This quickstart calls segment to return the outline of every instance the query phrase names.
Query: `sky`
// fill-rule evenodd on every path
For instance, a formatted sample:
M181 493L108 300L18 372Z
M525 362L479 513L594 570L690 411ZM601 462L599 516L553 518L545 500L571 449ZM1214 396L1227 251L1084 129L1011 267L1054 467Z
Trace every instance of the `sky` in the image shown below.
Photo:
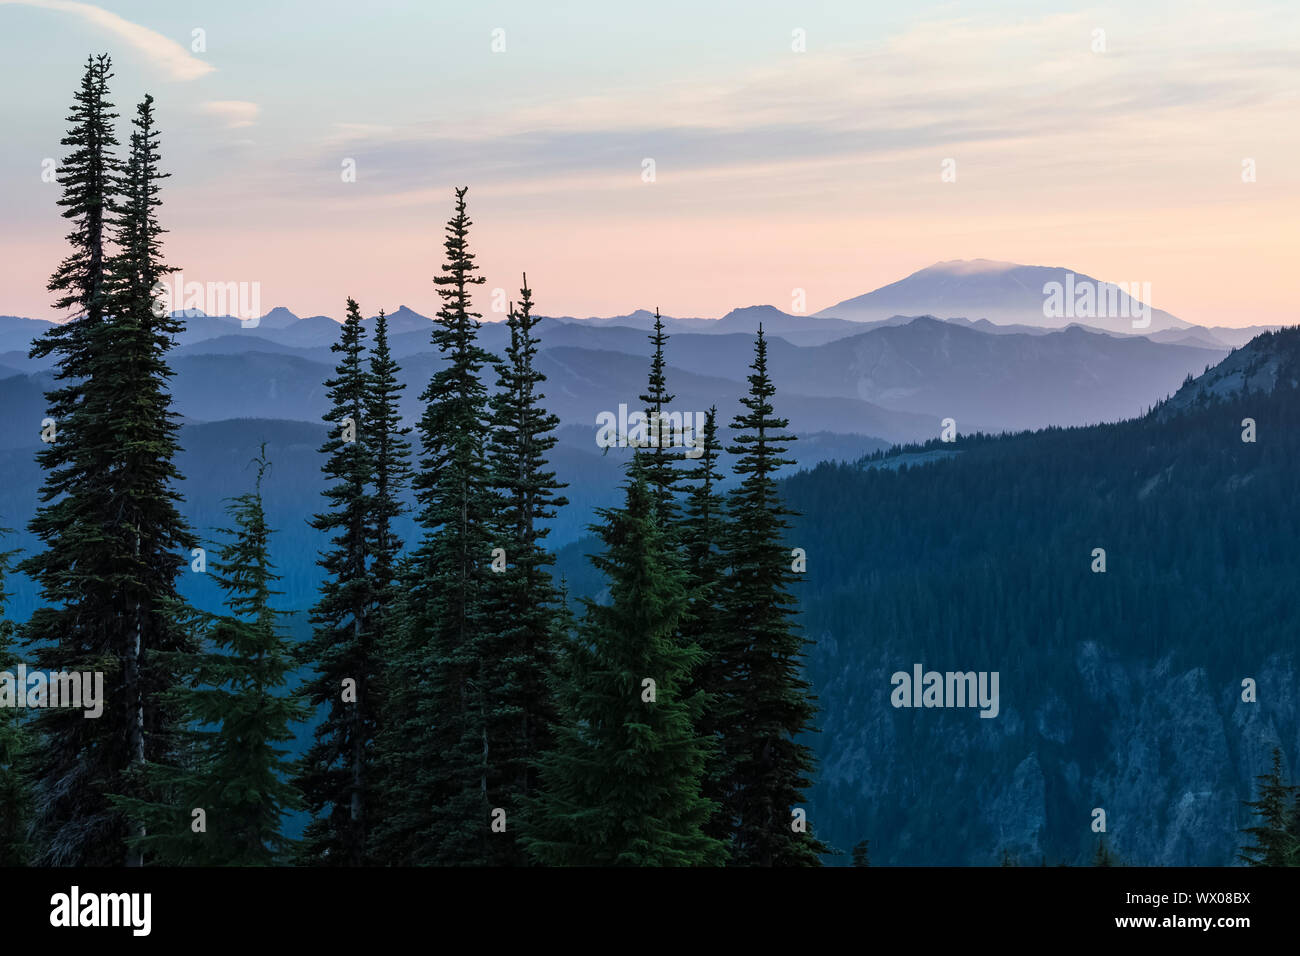
M43 163L61 158L65 119L88 53L110 52L122 141L135 103L151 92L162 137L166 255L187 282L258 283L262 306L339 317L350 294L368 315L403 304L431 315L453 187L467 185L472 245L487 281L477 304L490 320L494 301L514 297L526 270L540 314L590 316L659 308L667 315L715 317L754 303L814 312L943 260L983 258L1072 269L1106 281L1151 283L1151 304L1195 324L1300 323L1292 277L1300 240L1300 8L1295 1L1061 3L828 0L713 2L367 2L0 0L0 211L0 313L58 319L44 283L65 253L57 185L42 181Z

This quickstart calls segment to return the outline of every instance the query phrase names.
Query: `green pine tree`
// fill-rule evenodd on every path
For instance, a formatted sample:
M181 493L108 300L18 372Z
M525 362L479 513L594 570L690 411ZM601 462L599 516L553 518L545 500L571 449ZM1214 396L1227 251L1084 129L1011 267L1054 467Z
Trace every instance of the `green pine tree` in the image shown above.
M41 742L36 756L38 863L107 865L142 861L127 845L128 826L107 796L128 791L127 771L174 757L176 716L166 695L177 679L171 655L193 647L177 610L175 580L194 541L177 508L177 423L171 408L166 353L180 327L170 316L155 315L155 287L171 269L162 263L157 213L161 172L150 97L138 107L125 168L113 156L112 106L106 98L111 62L103 56L90 60L63 143L72 148L59 172L72 252L51 277L49 288L60 294L56 305L78 313L33 345L32 357L57 356L56 387L46 394L48 415L56 422L57 437L36 455L45 473L40 507L29 526L46 547L23 562L22 569L37 581L47 605L34 612L22 635L42 669L103 672L107 699L103 717L89 722L71 710L42 711L35 723Z
M544 547L548 521L568 502L558 494L564 486L547 466L547 456L556 444L555 430L560 420L542 407L544 375L535 368L538 340L531 293L525 275L518 309L509 309L510 341L498 370L498 390L491 400L494 425L489 455L500 503L496 539L503 552L504 569L496 574L489 601L491 624L482 665L481 689L488 695L487 746L493 773L487 784L490 804L505 811L506 831L492 834L490 861L504 866L529 863L509 821L537 790L537 758L550 747L556 714L551 684L555 666L559 597L549 571L555 557Z
M782 866L819 864L818 855L829 850L809 832L795 832L792 813L802 803L814 762L810 748L798 739L811 729L814 706L808 683L801 674L804 642L795 629L793 599L788 589L793 580L791 552L782 540L790 512L782 506L776 484L776 471L791 461L781 457L791 436L784 433L789 421L775 416L771 401L776 391L767 371L766 342L760 325L748 396L741 399L745 409L732 423L736 444L727 450L738 457L733 470L741 481L728 495L728 532L725 551L729 572L723 598L727 644L723 655L728 671L728 700L723 704L729 725L722 742L728 778L724 781L725 813L733 825L732 861L739 865Z
M414 713L417 703L401 680L402 636L401 616L405 597L401 564L402 542L393 525L407 510L402 498L411 478L409 428L403 427L398 404L405 385L397 380L400 369L390 352L387 316L381 308L376 320L370 358L366 431L373 458L370 533L372 537L370 574L374 585L374 604L371 616L373 640L380 662L370 696L378 705L369 785L376 804L386 808L402 798L392 790L409 777L398 773L387 779L384 755L381 750L384 737L382 729L390 714ZM377 839L374 825L367 832L367 860L378 864L391 858Z
M188 682L168 693L187 717L187 759L179 766L149 764L142 770L152 792L166 794L165 802L116 795L113 802L140 824L140 834L130 842L149 861L165 865L256 866L286 863L292 844L282 833L283 817L302 806L301 795L288 778L295 767L284 744L293 739L291 725L306 718L306 710L288 688L294 658L271 603L276 575L271 561L262 487L269 466L264 447L256 460L255 489L231 499L226 511L234 526L217 532L225 538L209 571L224 594L224 614L190 613L190 624L202 633L204 645L199 651L176 655L186 666Z
M226 613L214 620L206 635L212 650L200 659L196 677L202 687L193 694L191 714L199 725L219 725L219 729L202 732L202 750L208 770L209 818L223 865L267 865L284 860L290 842L282 835L283 816L301 806L300 794L286 779L294 768L284 744L294 739L291 725L306 718L305 709L287 690L294 663L286 636L271 605L277 578L270 560L269 543L271 531L266 522L261 486L269 466L264 447L255 462L257 473L254 490L234 498L228 511L234 527L220 531L227 540L218 553L214 578L226 596Z
M27 774L32 745L23 723L22 712L11 704L6 706L0 705L0 866L22 866L28 861L30 850L28 831L31 809L31 784ZM13 623L4 617L9 595L6 589L6 576L14 551L0 552L0 671L13 671L16 660L12 652L12 641L15 630ZM0 536L9 534L9 529L0 529Z
M1098 840L1097 847L1092 860L1092 865L1096 867L1111 867L1116 865L1114 858L1107 844L1104 836L1100 836Z
M379 665L373 623L378 596L377 582L371 571L375 503L368 489L375 468L374 425L369 419L372 387L365 359L364 330L357 301L349 297L339 339L331 348L340 356L334 377L325 383L332 404L324 419L332 428L320 452L328 457L322 469L330 483L324 494L330 508L314 518L313 527L330 535L331 548L318 562L325 572L320 598L313 612L314 634L301 648L300 658L314 667L313 677L300 689L305 702L325 712L297 779L313 818L304 834L301 851L306 862L357 866L367 862L367 819L374 811L367 770L377 729L378 673Z
M598 510L602 523L591 528L603 541L604 553L591 559L609 580L610 605L588 602L577 640L568 646L561 669L560 694L561 719L555 748L541 759L541 793L531 810L524 841L538 861L547 865L720 865L726 858L723 844L702 831L715 807L699 793L709 743L693 729L702 701L688 692L691 669L699 662L700 650L677 639L678 622L690 599L687 578L659 522L652 492L638 458L634 458L623 508Z
M665 417L667 407L676 397L667 391L664 346L668 338L658 309L656 307L654 331L650 338L654 348L647 390L638 399L646 404L647 434L645 441L649 443L649 451L645 454L643 466L650 486L655 496L658 516L662 526L667 529L672 527L676 516L675 487L681 476L676 463L683 459L682 451L671 444L675 437Z
M679 524L681 551L694 593L680 626L682 640L699 647L703 655L692 676L692 688L701 694L702 710L696 727L700 734L713 742L701 791L720 808L706 825L706 832L724 842L730 840L731 822L723 812L725 782L728 778L721 742L730 722L725 707L729 700L727 645L721 600L726 574L722 545L726 532L724 500L719 488L723 477L718 469L721 451L714 407L707 412L703 433L696 437L701 454L682 475L685 482L685 505Z
M399 680L410 690L401 696L390 693L387 702L400 709L383 731L384 768L393 792L379 838L387 861L449 865L487 862L490 852L488 781L493 758L487 742L488 701L481 668L490 622L488 610L495 515L499 503L493 492L487 452L491 437L487 390L481 372L498 361L477 344L480 314L472 311L472 287L484 282L468 244L469 226L464 187L456 190L456 208L446 228L446 263L434 281L443 300L431 338L446 365L436 372L421 397L426 406L418 426L423 451L413 481L422 536L406 565L409 574L403 608L405 634L394 658Z
M869 841L863 840L854 846L852 853L852 865L855 867L870 867L869 848Z
M1254 841L1254 846L1244 847L1239 855L1240 860L1252 866L1283 866L1294 865L1297 848L1294 817L1297 787L1282 783L1282 754L1280 748L1274 746L1270 771L1258 777L1257 800L1244 802L1259 821L1253 826L1243 828L1242 832L1250 835Z

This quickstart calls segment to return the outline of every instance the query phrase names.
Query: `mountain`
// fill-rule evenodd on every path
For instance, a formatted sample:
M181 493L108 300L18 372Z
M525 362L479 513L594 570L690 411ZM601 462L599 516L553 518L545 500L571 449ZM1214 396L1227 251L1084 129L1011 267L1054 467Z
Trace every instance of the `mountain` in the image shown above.
M923 317L866 326L851 323L857 334L818 345L799 345L774 334L769 340L769 360L780 393L787 397L792 425L800 431L866 435L893 442L922 440L937 433L941 419L953 416L962 432L1091 423L1136 415L1174 392L1186 377L1218 361L1228 350L1156 344L1141 336L1108 335L1073 327L1064 331L990 334L967 324ZM326 317L311 317L280 328L244 327L227 320L198 315L186 322L215 325L222 334L182 342L171 355L178 412L196 422L242 417L319 421L327 408L323 383L333 372L338 325ZM548 319L539 323L539 365L551 376L547 399L564 422L593 424L598 412L636 407L652 346L646 331L618 326L593 326ZM679 405L698 412L717 404L725 419L736 412L752 358L753 334L739 333L676 333L669 338L667 356ZM431 319L399 309L394 322L411 330L394 335L391 343L407 386L401 409L409 422L420 414L418 397L440 363L430 344ZM8 407L26 409L0 423L0 446L32 442L31 415L41 418L39 392L50 387L49 370L17 353L0 354L0 364L38 376L39 387L10 382L0 394L13 396ZM502 322L483 323L481 345L499 355L505 349L508 329ZM737 315L729 324L742 327L775 318L766 310ZM805 320L786 315L791 325Z
M646 364L644 357L572 347L543 349L538 355L537 368L548 376L544 387L547 407L564 421L590 424L594 444L596 415L604 410L617 414L621 403L633 411L642 407L638 397L644 387ZM800 395L784 381L780 364L769 355L769 368L785 399L781 409L794 430L804 432L824 431L871 436L889 441L912 441L939 433L939 417L886 409L856 398ZM741 376L745 367L737 353L727 373L735 378L686 371L678 367L670 340L669 388L675 397L668 410L701 413L716 405L720 422L728 423L741 409L739 399L745 394Z
M42 320L36 320L13 316L0 316L0 353L21 352L24 356L29 348L32 340L54 326L54 323Z
M417 312L404 305L400 305L398 309L386 315L390 339L400 334L414 332L422 332L427 336L432 330L433 319ZM373 327L376 317L372 316L363 320L363 324L369 328Z
M860 324L849 321L785 313L770 305L757 305L733 310L717 320L712 327L697 330L715 334L743 333L751 337L761 324L766 334L800 345L817 345L860 332Z
M628 314L608 317L594 317L580 318L569 316L550 316L557 321L567 323L580 323L595 327L612 325L651 331L655 324L655 315L653 311L639 308ZM667 331L697 331L706 330L714 324L715 320L706 318L676 318L661 314L661 319Z
M1247 819L1241 807L1276 743L1292 768L1300 757L1300 669L1290 619L1276 604L1300 575L1300 553L1291 546L1299 532L1300 389L1296 373L1300 331L1279 339L1257 339L1185 389L1212 397L1123 423L957 444L952 457L900 470L825 465L786 482L787 504L802 514L790 535L824 562L799 589L806 634L815 642L809 670L823 710L816 739L821 765L809 811L822 836L845 848L866 837L879 863L995 864L1004 851L1024 862L1086 863L1097 839L1090 826L1093 807L1107 811L1109 846L1126 862L1141 865L1231 865ZM910 709L891 706L892 676L919 663L928 671L1000 671L1000 713L988 720L969 709ZM1268 438L1243 443L1239 422L1255 416ZM1242 678L1258 681L1258 702L1242 701ZM1094 547L1107 550L1106 573L1091 571ZM1245 395L1226 385L1249 382Z
M1300 326L1293 326L1274 332L1264 332L1197 378L1186 381L1173 396L1157 410L1163 419L1190 409L1203 408L1228 399L1246 400L1253 395L1270 394L1281 388L1286 390L1300 388Z
M284 306L276 306L264 315L260 317L255 328L270 330L276 330L291 327L300 321L299 317Z
M940 262L876 290L836 304L814 315L861 321L879 321L898 314L909 315L959 316L987 319L995 323L1062 328L1076 321L1110 331L1133 332L1133 321L1142 321L1148 304L1141 300L1137 283L1131 283L1128 289L1059 267L1030 266L980 259ZM1171 328L1188 328L1188 324L1161 310L1151 309L1149 326L1138 326L1140 330L1153 332ZM1064 301L1056 315L1047 314L1052 303L1048 290L1055 282ZM1081 297L1085 288L1091 288L1094 297L1091 311ZM1106 291L1114 294L1114 301L1102 304Z
M1199 371L1223 358L1226 350L1157 344L1141 337L1119 337L1073 328L1045 335L1012 334L994 335L930 318L918 318L905 325L882 327L820 347L794 350L782 367L785 387L806 395L850 395L882 406L955 418L963 432L965 419L1003 430L1093 423L1136 416L1177 389L1189 372Z
M1119 423L931 443L853 464L824 464L783 481L783 502L796 513L786 541L807 549L809 567L795 588L803 632L811 643L806 670L821 710L809 742L819 757L807 810L819 836L844 851L869 838L873 862L890 865L996 865L1005 853L1022 864L1086 864L1095 850L1094 809L1105 810L1109 848L1128 865L1232 865L1250 818L1243 808L1276 745L1290 768L1300 765L1300 664L1289 601L1300 572L1300 471L1300 328L1258 338L1205 373L1152 413ZM916 668L940 673L998 675L997 715L985 719L974 706L901 707L895 678ZM559 566L574 596L599 594L604 584L585 560L590 539L561 550ZM1242 442L1240 421L1249 416L1259 421L1259 441ZM1095 548L1105 549L1106 572L1094 573ZM1243 679L1254 681L1258 692L1243 700Z
M1235 327L1216 326L1208 327L1192 326L1187 334L1208 337L1232 348L1238 348L1264 332L1277 330L1284 326L1276 325L1251 325L1253 326ZM1158 340L1156 336L1152 336L1153 340Z
M769 359L780 390L803 396L853 398L886 408L955 418L962 432L978 426L995 430L1093 423L1138 415L1175 391L1187 376L1221 360L1229 349L1155 344L1144 337L1111 335L1075 327L1060 331L990 334L966 324L919 317L900 322L876 323L858 334L818 346L799 347L777 337L769 341ZM741 379L753 349L750 335L681 335L673 336L666 347L673 366L687 371ZM650 346L633 338L619 345L633 354L648 358ZM590 330L592 341L614 329Z

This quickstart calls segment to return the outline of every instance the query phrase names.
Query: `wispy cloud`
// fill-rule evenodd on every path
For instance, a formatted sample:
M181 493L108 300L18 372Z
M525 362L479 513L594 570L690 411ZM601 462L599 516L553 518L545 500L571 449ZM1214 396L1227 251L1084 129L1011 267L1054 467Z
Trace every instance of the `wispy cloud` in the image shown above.
M246 101L227 100L223 101L210 101L202 104L202 108L206 113L216 116L224 121L227 128L238 128L252 126L256 121L260 108L256 103Z
M215 70L211 64L195 56L182 45L155 31L127 20L111 12L91 4L62 0L0 0L0 4L19 4L74 15L93 26L112 34L132 47L152 64L166 73L171 79L185 81L196 79Z
M1122 129L1160 133L1138 141L1120 140L1126 157L1147 162L1187 140L1189 151L1199 143L1207 121L1221 127L1248 113L1256 128L1267 128L1294 107L1289 94L1300 80L1300 62L1281 54L1285 46L1255 17L1244 23L1211 17L1209 27L1169 41L1166 26L1100 10L1006 21L971 18L922 21L868 49L837 49L705 80L698 77L611 87L578 99L540 96L535 101L458 117L452 133L444 121L378 128L340 122L320 148L343 155L367 154L372 181L400 195L430 181L474 177L477 183L502 187L514 179L530 189L547 176L565 190L574 176L624 173L624 181L637 183L642 157L656 157L667 175L737 173L748 166L761 175L780 163L823 168L893 161L908 162L922 150L949 157L961 149L1013 149L1026 162L1053 164L1059 181L1087 171L1065 168L1095 161L1088 144L1115 145ZM1106 52L1093 50L1099 23L1109 27Z

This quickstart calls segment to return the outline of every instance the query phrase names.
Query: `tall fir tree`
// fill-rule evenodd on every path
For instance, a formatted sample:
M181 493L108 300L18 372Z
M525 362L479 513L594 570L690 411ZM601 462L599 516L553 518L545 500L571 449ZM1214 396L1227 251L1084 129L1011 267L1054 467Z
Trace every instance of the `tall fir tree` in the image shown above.
M794 579L791 552L782 539L790 512L782 504L776 484L776 470L792 461L781 457L793 436L784 433L789 421L775 416L772 399L776 391L767 370L767 345L759 325L748 395L740 400L745 409L732 422L735 444L727 450L737 458L733 469L740 481L728 494L728 527L724 549L728 572L722 602L727 646L720 653L727 666L723 761L728 775L723 783L724 813L733 828L731 859L737 865L778 866L819 865L818 855L829 851L811 832L796 832L791 818L809 785L814 760L809 747L797 738L809 731L815 710L809 684L802 675L803 638L796 631L794 602L789 589Z
M331 348L339 357L334 377L325 383L332 404L324 419L332 428L320 452L327 457L323 470L329 484L324 493L329 509L313 518L313 528L330 535L330 549L318 562L326 574L312 615L313 637L300 648L300 659L313 667L313 677L301 688L305 702L325 712L302 763L298 781L313 819L308 825L300 848L304 862L358 866L367 862L367 818L375 811L367 771L377 729L378 674L379 664L372 619L380 596L372 573L375 502L368 488L375 468L374 429L380 426L370 421L372 384L366 364L363 322L357 302L349 296L339 339Z
M228 511L234 526L221 531L226 540L219 553L215 580L225 594L226 613L216 619L206 634L213 649L201 659L196 677L204 687L194 694L192 713L198 724L221 726L203 735L203 752L211 772L211 805L217 808L216 828L224 865L267 865L285 860L289 842L282 834L283 817L301 806L300 794L287 779L294 768L286 746L294 737L292 725L305 719L305 709L287 690L294 665L290 647L271 602L279 593L271 588L278 579L270 558L270 529L267 525L261 486L269 466L264 448L255 463L257 472L254 490L234 498Z
M150 797L115 796L112 802L140 827L130 843L147 861L164 865L261 866L288 863L293 845L283 834L284 816L302 806L301 794L289 779L295 767L286 744L294 739L292 725L306 719L306 710L288 685L295 665L289 642L271 604L279 578L270 560L270 529L266 520L262 487L268 467L264 444L257 459L254 489L230 500L226 511L234 526L217 532L225 539L209 571L224 595L224 614L188 611L188 623L202 635L203 645L197 651L176 653L175 660L186 671L187 681L167 693L186 717L186 760L179 765L147 764L141 774L150 784Z
M399 405L405 386L398 378L400 367L393 358L389 343L387 318L382 308L377 316L369 360L369 389L366 400L366 435L371 449L372 467L371 533L373 538L371 574L375 584L375 612L373 618L376 647L387 648L397 623L392 613L397 606L400 593L399 566L402 542L393 525L405 512L403 497L411 479L409 428L403 428Z
M666 420L667 408L675 398L667 389L664 347L668 339L658 308L656 308L654 330L650 337L653 347L653 351L646 392L638 397L644 403L647 421L645 440L650 448L644 457L643 466L647 480L655 496L657 515L662 527L669 530L673 527L676 517L675 488L682 474L677 470L677 463L683 459L682 450L672 444L675 437Z
M158 138L149 97L137 109L126 168L113 157L112 105L106 98L112 63L104 56L89 62L63 143L72 148L59 172L65 216L73 221L72 252L51 277L49 289L60 294L56 304L77 314L33 345L32 357L57 356L56 387L46 395L48 416L55 420L56 436L36 455L45 473L40 506L29 527L46 546L21 565L39 584L47 605L34 612L22 635L42 669L104 672L106 699L104 716L92 722L64 709L42 712L36 723L40 737L36 820L41 864L136 864L141 857L127 846L128 826L107 797L130 789L126 771L168 759L174 750L175 715L164 701L177 678L167 661L193 645L176 613L176 577L194 540L177 509L177 422L171 410L166 355L181 325L157 311L156 288L170 270L161 259Z
M1099 837L1096 849L1092 861L1092 865L1096 867L1112 867L1116 865L1115 859L1109 848L1104 836Z
M681 550L694 593L680 625L681 639L699 647L703 655L692 676L692 687L702 694L702 709L696 729L714 744L707 762L701 792L719 808L705 828L710 835L725 841L730 839L731 825L724 813L723 786L728 777L720 741L730 722L725 709L728 701L728 668L722 598L726 570L721 546L726 534L724 500L719 487L723 477L719 470L721 449L717 428L715 406L707 412L703 432L697 439L700 455L683 475L686 498L680 522Z
M371 694L380 704L372 765L372 789L376 804L384 806L384 813L367 832L367 858L371 863L415 862L408 840L420 822L420 808L407 791L409 783L425 771L418 748L426 723L420 716L425 699L418 686L426 649L411 642L410 616L415 609L405 587L416 575L402 556L402 542L393 524L405 511L403 496L411 479L409 429L402 426L398 402L405 385L398 380L399 369L389 345L387 316L381 309L377 318L370 358L369 431L374 456L372 518L373 554L371 573L375 582L374 641L380 656L379 687Z
M604 554L591 558L609 583L610 604L588 602L577 640L568 645L561 664L560 695L561 718L555 748L541 758L541 793L530 809L525 844L539 862L549 865L685 866L722 864L726 847L702 831L715 807L699 792L709 743L694 730L702 701L690 690L690 674L699 661L700 649L678 640L678 623L690 600L687 577L656 513L655 498L637 454L633 459L623 508L598 510L602 523L591 527L603 542Z
M394 525L407 509L404 498L411 476L409 428L403 426L399 405L405 386L398 378L400 369L390 350L387 316L381 308L376 320L369 360L369 392L367 396L367 436L372 451L373 467L371 483L371 576L374 587L374 605L371 618L373 641L379 660L370 697L377 706L370 789L376 805L386 805L401 798L390 791L408 778L397 773L392 780L385 780L382 754L383 728L390 716L414 711L417 702L401 679L404 593L402 563L402 540ZM367 861L378 864L393 858L376 841L374 825L367 829ZM411 704L411 711L403 711L406 704Z
M423 449L413 481L422 536L406 565L409 575L404 603L405 630L398 658L402 681L410 688L384 742L386 773L397 788L378 838L388 861L450 865L484 863L490 854L488 782L492 758L487 737L487 701L480 671L490 621L487 602L496 507L487 455L491 434L487 389L480 375L497 360L477 344L480 314L473 311L471 289L484 281L467 242L471 221L466 210L466 188L459 188L444 243L447 259L435 281L443 303L431 338L446 365L435 373L420 399L426 406L417 427Z
M20 866L27 863L31 849L28 834L31 809L31 783L28 774L32 743L23 724L22 711L16 708L13 701L0 703L0 866ZM6 578L14 552L4 550L0 555L0 671L13 672L15 661L12 648L15 627L5 616L9 595L6 588ZM9 529L0 529L0 535L10 534Z
M1300 864L1297 853L1295 802L1300 792L1297 787L1283 783L1281 749L1276 747L1272 750L1270 771L1258 776L1257 800L1244 802L1258 820L1255 824L1242 830L1254 840L1254 845L1244 847L1239 855L1241 861L1252 866L1288 866Z
M489 456L495 488L500 498L496 538L505 568L496 574L489 597L490 625L480 688L489 695L487 739L493 774L487 785L490 804L505 811L505 832L494 832L488 862L518 866L529 862L510 823L537 789L537 760L551 745L556 713L552 687L555 665L559 597L549 570L555 558L543 545L549 530L545 525L567 501L559 493L565 486L548 467L547 456L557 443L558 416L547 412L542 405L545 376L535 368L538 340L531 293L524 275L519 307L508 310L509 340L503 361L497 366L498 390L491 400L493 427Z
M853 847L852 854L852 865L855 867L870 867L869 846L869 840L862 840ZM1009 865L1005 863L1006 858L1004 850L1004 865Z

